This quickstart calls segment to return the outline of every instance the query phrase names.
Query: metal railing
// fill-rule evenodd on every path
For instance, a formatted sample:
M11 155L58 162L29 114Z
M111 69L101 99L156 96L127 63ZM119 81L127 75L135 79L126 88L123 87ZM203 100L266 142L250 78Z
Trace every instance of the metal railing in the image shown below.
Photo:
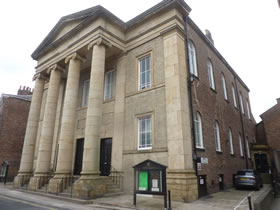
M120 188L122 188L122 173L118 171L112 166L111 165L110 175L112 178L113 183L115 184Z

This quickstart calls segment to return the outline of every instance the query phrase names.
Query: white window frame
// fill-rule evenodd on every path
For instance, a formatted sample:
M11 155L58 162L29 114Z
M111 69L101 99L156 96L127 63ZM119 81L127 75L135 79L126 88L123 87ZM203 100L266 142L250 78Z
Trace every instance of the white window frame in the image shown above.
M141 116L137 118L138 128L138 150L147 150L152 149L152 126L153 128L152 121L152 115L144 115L146 116ZM144 144L141 143L141 136L144 135ZM144 119L144 123L145 127L143 131L142 123ZM150 127L148 127L146 123L150 123L149 124ZM149 135L150 139L150 140L148 138ZM149 140L150 142L148 142Z
M249 102L247 98L246 100L247 111L248 117L250 119L251 119L250 108Z
M217 121L215 121L214 130L215 141L216 147L216 151L218 152L222 152L221 147L220 136L219 125Z
M109 100L113 98L114 94L115 75L115 71L114 69L106 72L105 71L104 86L104 100Z
M189 70L191 74L197 77L198 77L197 65L196 56L196 50L194 45L192 41L189 40L188 43L188 48L189 60L189 64L190 68Z
M139 58L138 61L138 90L143 90L143 89L151 87L152 82L152 78L151 59L151 54L148 54L144 56ZM144 61L144 71L141 72L141 68L143 64ZM142 76L144 73L144 83L142 80ZM149 61L149 66L147 66L147 61ZM149 81L147 81L148 79L149 77Z
M234 155L234 152L233 141L231 128L229 128L229 138L230 152L231 155Z
M242 142L242 138L240 133L239 135L239 140L240 152L240 156L243 157L244 157L243 149Z
M210 87L211 88L214 90L215 90L215 84L214 77L213 66L210 60L209 59L207 63L208 69L208 75Z
M196 148L203 148L203 139L202 124L201 117L199 113L197 112L195 112L194 118L194 122L195 136Z
M88 100L90 85L90 80L85 80L83 86L82 101L82 107L84 107L88 106Z
M249 142L248 137L246 137L246 144L247 156L250 160L251 157L250 153Z
M232 89L233 99L234 105L237 109L237 104L236 97L235 88L233 84L232 85Z
M239 99L240 101L239 100L240 104L241 113L244 114L244 109L243 102L243 98L241 92L239 94Z
M222 83L224 95L225 100L228 100L227 90L225 76L224 78L224 74L223 73L221 79L222 77Z

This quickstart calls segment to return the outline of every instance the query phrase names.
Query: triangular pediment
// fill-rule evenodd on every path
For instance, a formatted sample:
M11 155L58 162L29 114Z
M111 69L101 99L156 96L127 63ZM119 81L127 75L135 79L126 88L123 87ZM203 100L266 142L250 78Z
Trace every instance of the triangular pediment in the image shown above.
M163 10L167 8L177 8L183 13L187 13L191 10L187 4L182 0L163 0L153 7L142 13L129 21L125 23L109 11L99 5L85 10L62 17L42 42L31 55L33 59L38 60L42 56L49 50L57 46L64 41L89 25L95 19L102 16L108 21L116 25L125 31L137 24L141 23Z
M125 23L100 5L94 7L75 13L62 17L42 42L32 54L32 58L36 60L45 50L47 48L52 45L64 40L69 35L70 35L88 25L91 21L100 16L105 16L112 22L124 28L125 24Z

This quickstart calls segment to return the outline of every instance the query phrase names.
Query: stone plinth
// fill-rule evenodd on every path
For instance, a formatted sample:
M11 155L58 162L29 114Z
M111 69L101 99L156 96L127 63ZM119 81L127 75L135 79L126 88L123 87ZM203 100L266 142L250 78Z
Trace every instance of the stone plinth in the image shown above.
M51 193L56 193L63 192L63 190L67 188L67 187L71 181L71 177L64 174L62 175L55 175L50 181L48 185L48 192Z
M28 189L29 188L31 190L37 190L44 186L47 182L48 180L48 176L45 174L39 174L37 175L36 175L30 178L29 185Z
M82 198L86 199L90 199L94 198L101 197L105 194L106 190L106 185L104 181L103 177L97 176L82 176L80 179L75 182L74 187L74 192L76 196Z
M190 202L198 199L198 195L197 178L194 171L188 170L167 170L167 189L171 191L171 199L175 201L186 202Z
M14 179L14 187L19 188L23 186L29 182L30 178L33 175L30 173L21 173L17 175Z

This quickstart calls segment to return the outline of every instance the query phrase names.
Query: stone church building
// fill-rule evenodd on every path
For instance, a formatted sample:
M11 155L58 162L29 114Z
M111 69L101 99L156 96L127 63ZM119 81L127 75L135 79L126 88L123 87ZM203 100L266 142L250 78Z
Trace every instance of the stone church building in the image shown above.
M205 36L188 16L191 9L183 0L165 0L125 23L100 5L61 18L33 53L32 58L38 61L34 77L35 85L28 121L20 168L14 183L19 187L28 183L30 189L37 189L48 183L48 192L64 191L69 182L69 177L76 175L77 179L74 184L74 193L80 197L96 197L104 195L107 191L106 178L116 176L121 178L120 188L126 192L133 192L134 177L133 166L149 159L167 167L167 188L172 191L172 199L182 201L192 201L205 194L218 191L222 183L225 188L232 186L232 174L242 168L251 167L249 143L255 140L255 122L251 113L248 93L249 89L225 60L215 47L209 30Z

